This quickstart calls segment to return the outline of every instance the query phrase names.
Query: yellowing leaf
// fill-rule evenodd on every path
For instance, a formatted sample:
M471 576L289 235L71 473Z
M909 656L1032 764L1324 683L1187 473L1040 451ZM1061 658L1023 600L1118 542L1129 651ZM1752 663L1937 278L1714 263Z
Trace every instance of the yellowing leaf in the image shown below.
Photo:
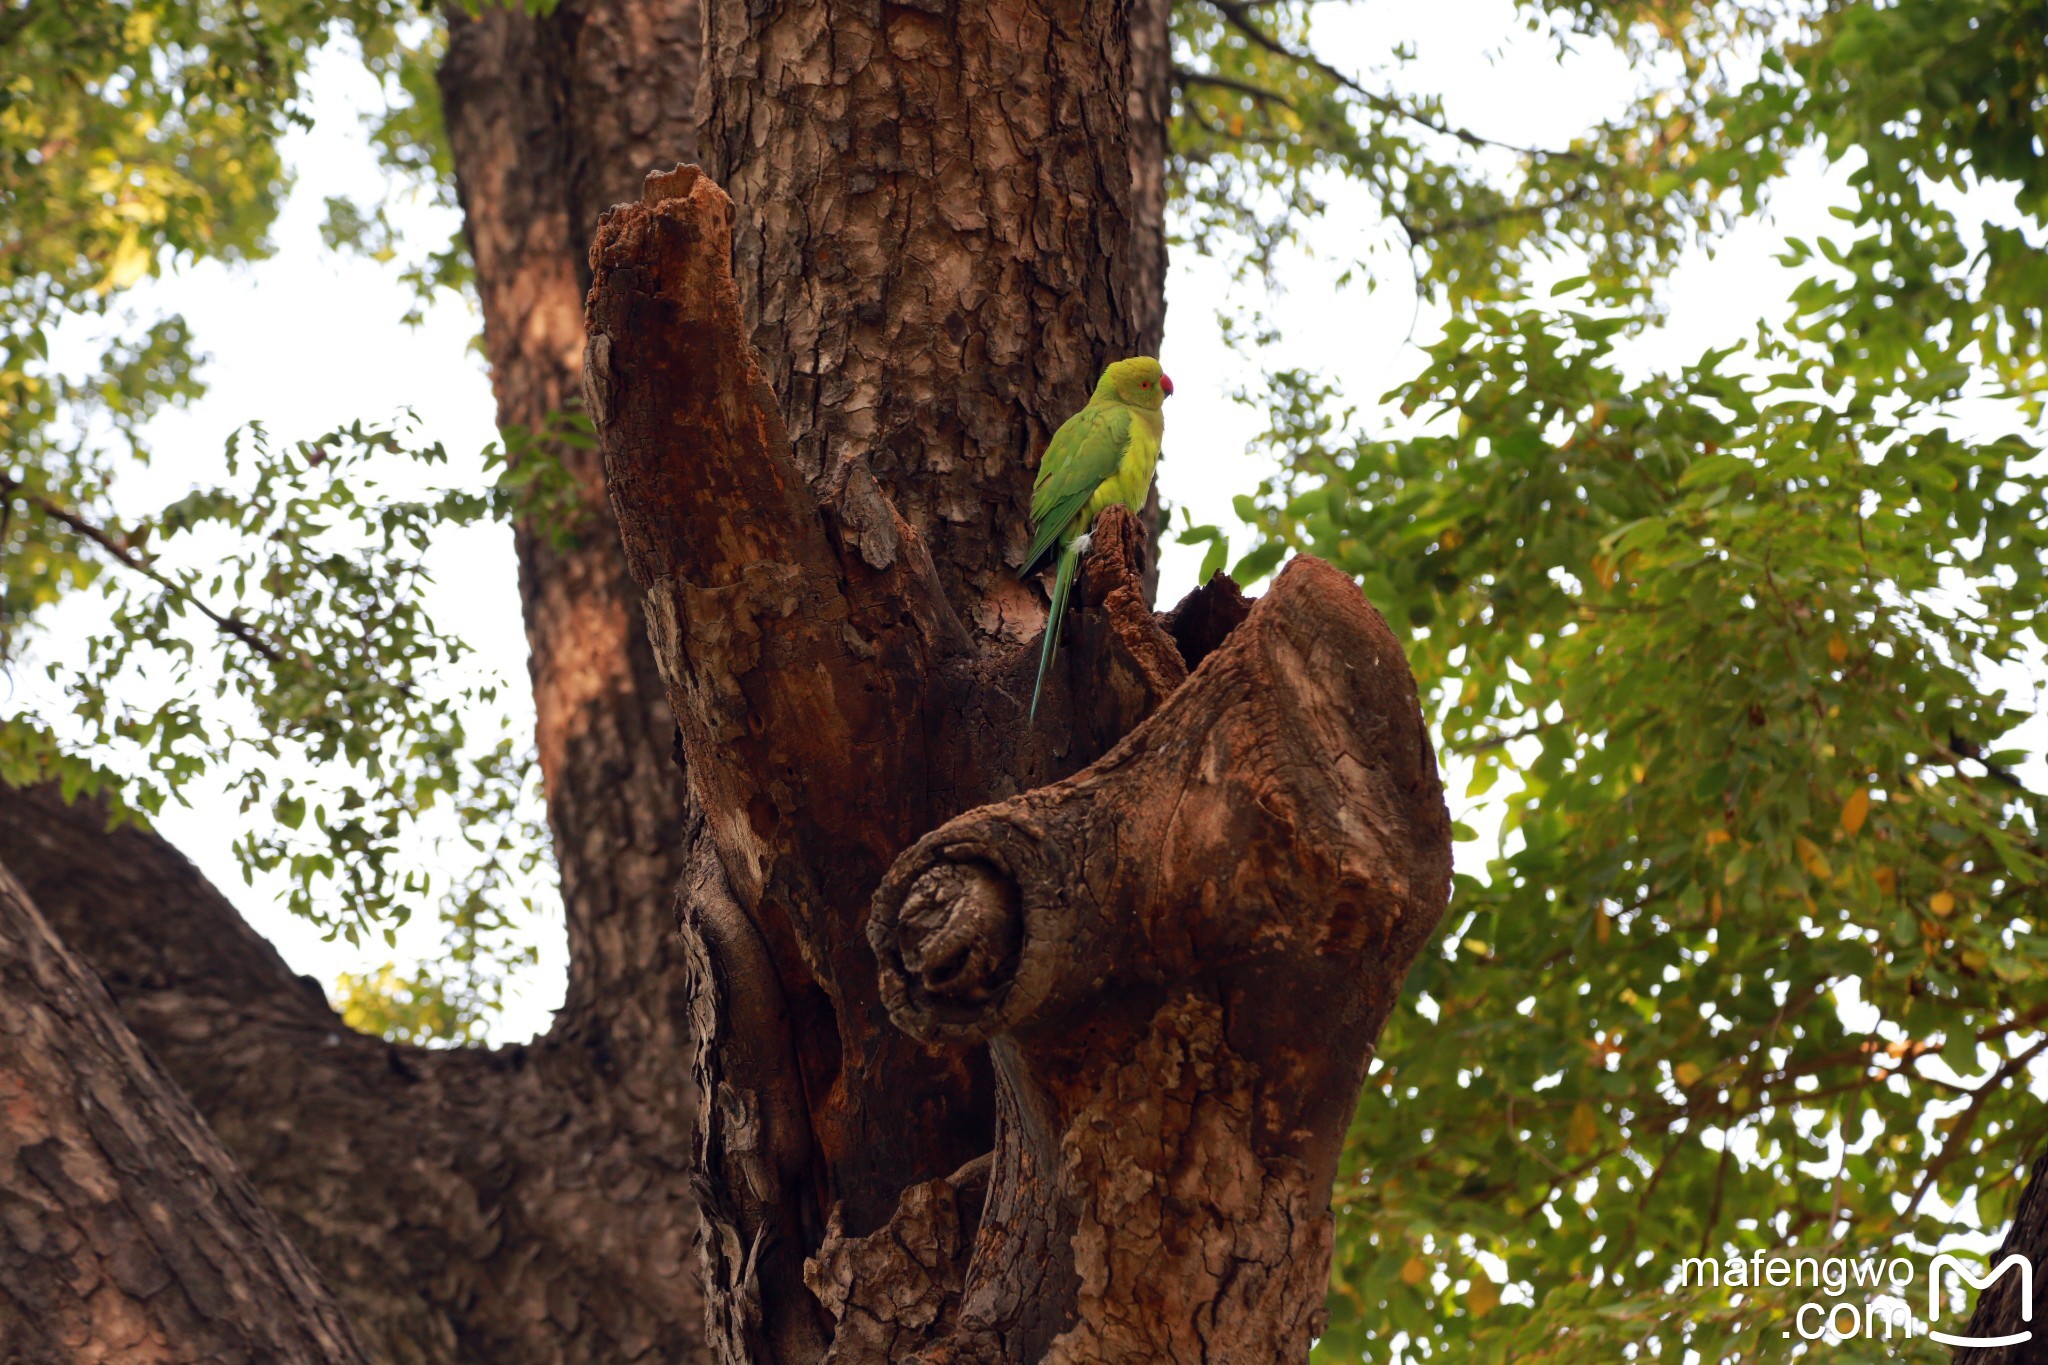
M1412 1287L1419 1284L1428 1276L1428 1266L1420 1257L1411 1257L1403 1265L1400 1272L1402 1282Z
M1946 917L1952 913L1955 907L1955 898L1949 891L1939 891L1929 898L1929 908L1937 916Z
M1857 835L1867 818L1871 804L1867 789L1859 787L1845 803L1840 816L1840 824L1842 829L1851 836Z
M133 232L123 236L109 260L105 274L97 288L103 293L124 289L140 280L150 267L153 257L151 252Z
M1466 1300L1475 1317L1484 1317L1498 1306L1500 1296L1498 1287L1488 1278L1482 1274L1474 1277Z
M1724 828L1716 828L1708 829L1705 838L1705 845L1710 848L1718 846L1732 841L1732 835Z
M1880 891L1888 895L1894 893L1896 886L1896 873L1894 869L1884 866L1880 866L1875 870L1874 879Z
M1611 931L1611 919L1604 905L1596 908L1596 939L1599 944L1604 945L1609 942Z
M1681 1086L1689 1088L1698 1082L1703 1074L1702 1069L1693 1062L1684 1062L1677 1065L1674 1069L1674 1074Z
M1801 863L1812 876L1821 880L1828 880L1832 875L1832 868L1820 849L1810 840L1802 836L1795 836L1794 842L1795 850Z
M1578 1155L1591 1151L1597 1143L1599 1135L1598 1115L1589 1103L1581 1101L1573 1109L1567 1133L1567 1148L1570 1153Z
M1839 633L1834 633L1830 638L1827 645L1827 649L1830 659L1837 664L1845 662L1849 654L1849 646L1847 640Z

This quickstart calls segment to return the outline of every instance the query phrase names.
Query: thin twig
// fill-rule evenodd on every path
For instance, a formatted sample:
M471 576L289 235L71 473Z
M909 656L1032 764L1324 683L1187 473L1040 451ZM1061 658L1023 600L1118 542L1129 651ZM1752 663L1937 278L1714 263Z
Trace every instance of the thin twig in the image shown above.
M1403 222L1403 226L1413 241L1429 240L1458 233L1486 228L1506 221L1540 215L1582 200L1591 193L1591 185L1581 185L1543 202L1515 206L1431 226L1424 226Z
M1569 717L1534 723L1516 731L1496 734L1470 744L1445 745L1456 753L1474 754L1505 746L1521 739L1528 738L1569 722Z
M96 545L124 567L155 582L213 623L222 632L245 643L275 665L286 662L281 651L264 635L232 612L221 614L180 583L155 568L151 561L85 518L40 495L23 490L14 480L0 480L0 495L17 497Z
M1972 1099L1956 1118L1942 1149L1922 1172L1904 1216L1912 1217L1940 1174L1960 1153L1985 1103L1991 1095L2048 1048L2048 1036L2010 1060L1972 1092Z
M1312 66L1380 112L1409 121L1476 148L1490 147L1510 151L1523 156L1564 160L1585 160L1583 153L1528 147L1491 139L1410 109L1391 97L1370 90L1312 53L1295 51L1261 27L1243 0L1208 0L1232 27L1260 48L1291 61Z
M1293 100L1281 93L1252 83L1217 74L1197 71L1185 67L1175 66L1172 73L1175 81L1182 85L1199 84L1229 90L1266 101L1275 102L1292 111L1297 108Z

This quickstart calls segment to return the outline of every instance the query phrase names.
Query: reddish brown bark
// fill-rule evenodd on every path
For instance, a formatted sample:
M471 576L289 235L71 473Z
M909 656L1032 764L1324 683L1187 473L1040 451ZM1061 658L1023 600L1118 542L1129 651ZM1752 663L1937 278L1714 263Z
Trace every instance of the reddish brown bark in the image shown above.
M695 154L693 109L702 18L695 0L567 0L542 19L516 5L488 7L475 19L451 12L448 54L439 75L502 428L540 438L581 402L581 300L588 281L587 244L600 210L634 192L646 171ZM569 1013L599 1020L611 1048L674 1054L680 968L672 947L670 895L685 864L665 835L683 819L685 796L671 757L673 732L605 499L597 454L585 444L543 442L526 457L560 460L580 496L566 526L547 515L514 522L542 766L570 939Z
M713 11L725 58L708 125L727 164L759 178L757 315L815 329L819 348L791 374L838 386L794 413L817 456L796 503L825 494L835 509L827 568L854 554L898 597L850 601L848 620L900 649L917 644L885 610L906 603L943 658L912 728L890 729L902 698L863 701L872 671L849 670L840 731L902 801L865 822L830 812L851 790L820 778L761 785L747 767L698 762L702 782L743 783L766 802L696 804L671 759L672 722L588 452L557 448L585 503L568 541L522 522L518 542L544 769L568 915L572 980L556 1029L527 1049L426 1053L352 1035L171 849L140 830L104 837L95 814L31 793L0 794L0 821L54 919L111 985L129 1022L194 1098L289 1231L327 1276L377 1359L691 1359L703 1314L681 1250L696 1224L686 1172L695 1093L678 1065L698 1029L711 1108L701 1129L720 1350L759 1359L817 1359L844 1303L805 1288L805 1258L896 1217L900 1190L941 1173L957 1178L958 1237L939 1256L959 1284L992 1136L995 1082L984 1056L914 1044L881 1011L859 916L893 851L967 805L1073 773L1157 701L1161 642L1095 603L1078 621L1062 670L1100 691L1086 708L1054 688L1060 728L1025 734L1018 707L1030 661L964 643L1032 635L1043 594L1010 578L1022 531L1018 473L1108 357L1156 348L1163 308L1163 125L1132 83L1164 78L1164 4L1146 1L1127 30L1115 5L964 7L958 15L843 5ZM576 402L586 226L648 168L689 158L698 49L692 0L569 0L544 19L505 6L454 19L442 85L503 423L535 431ZM803 825L801 857L755 888L733 854L757 821ZM758 919L758 896L799 893L829 902L800 937L791 917ZM822 148L802 130L844 87L848 148ZM798 196L831 235L768 222ZM676 946L667 895L680 875L690 933ZM879 758L857 747L878 732L907 747ZM835 968L813 975L805 954L823 946Z
M258 1199L194 1108L135 1042L100 983L61 945L16 880L0 866L0 1360L22 1365L113 1359L171 1362L264 1361L351 1365L368 1359L315 1272Z
M1028 544L1028 482L1017 479L1059 422L1084 400L1107 360L1157 351L1163 322L1163 120L1133 132L1133 91L1153 82L1165 93L1163 6L1141 5L1143 41L1133 42L1130 11L1113 0L998 0L991 4L874 6L845 0L802 0L769 8L733 0L708 0L701 133L704 166L737 203L735 267L749 326L791 437L795 466L808 482L829 487L859 463L924 542L962 622L976 632L1014 640L1036 633L1044 617L1043 595L1013 578Z
M699 968L714 1344L731 1359L809 1359L829 1336L828 1361L1215 1360L1304 1354L1326 1279L1334 1160L1372 1041L1448 894L1449 825L1406 663L1382 622L1341 574L1303 560L1248 614L1226 589L1208 589L1165 622L1145 610L1137 572L1143 535L1126 515L1105 516L1048 714L1024 721L1034 649L967 630L947 593L990 577L942 569L859 455L819 468L804 464L754 350L730 268L734 208L708 178L692 167L649 179L642 202L607 213L593 255L587 375L614 503L704 818L692 914ZM994 1039L1002 1122L990 1165L991 1104L986 1041ZM794 1245L811 1251L807 1296L788 1279Z
M97 809L65 805L51 790L0 791L0 847L62 940L82 946L133 1030L198 1108L292 1240L321 1271L374 1360L398 1362L689 1360L702 1340L689 1153L672 1106L680 1069L610 1052L603 1029L566 1010L553 1033L528 1045L497 1049L424 1049L395 1045L348 1030L312 981L297 977L193 867L155 835L132 827L109 833Z

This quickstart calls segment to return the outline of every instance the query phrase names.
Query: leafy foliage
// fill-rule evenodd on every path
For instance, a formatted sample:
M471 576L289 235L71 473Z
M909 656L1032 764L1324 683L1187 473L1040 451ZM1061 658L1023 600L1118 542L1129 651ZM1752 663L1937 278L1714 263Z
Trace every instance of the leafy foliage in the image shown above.
M246 873L283 872L290 908L350 940L394 928L439 898L453 975L433 990L462 1008L420 1017L465 1037L496 998L499 970L533 956L511 916L547 849L531 755L504 737L466 734L464 715L496 701L490 685L451 686L448 673L468 651L422 612L426 546L438 529L520 514L568 527L553 449L511 432L506 447L526 454L490 488L407 498L385 493L378 473L445 460L438 444L414 445L400 429L361 424L277 449L259 428L238 435L226 453L230 481L142 513L116 491L121 471L150 457L143 428L158 411L204 392L187 327L175 316L137 326L118 307L124 290L175 260L256 258L288 185L278 139L308 119L299 97L314 52L344 30L391 97L375 135L387 165L452 198L433 71L442 28L403 0L345 2L152 0L124 5L27 6L0 18L0 351L0 661L16 669L47 611L81 589L100 595L105 617L84 654L47 670L69 703L49 714L21 701L0 722L0 781L49 781L107 798L124 819L154 814L202 774L239 792L248 822L234 848ZM50 335L84 317L114 335L97 365L77 374L50 363ZM383 211L331 205L329 243L398 255ZM445 247L409 269L419 292L468 284L466 256ZM462 849L419 866L420 822L435 808L449 812L440 841Z
M1232 572L1252 582L1300 548L1349 568L1399 629L1472 798L1504 781L1505 842L1483 878L1460 877L1443 950L1416 970L1353 1127L1325 1359L1450 1359L1777 1358L1803 1290L1674 1290L1679 1260L1803 1244L1854 1257L1934 1244L1962 1223L1996 1226L2048 1128L2028 1083L2048 1051L2042 798L2019 783L2008 735L2035 707L1997 681L2038 673L2048 514L2034 445L1962 425L1995 397L2010 423L2040 417L2047 76L2038 5L1908 3L1793 10L1587 4L1551 19L1678 60L1628 119L1574 144L1586 165L1528 155L1480 243L1431 247L1421 278L1451 315L1422 372L1386 398L1401 413L1372 435L1316 375L1272 375L1268 443L1284 472L1237 506L1260 538ZM1793 155L1811 146L1852 170L1844 241L1789 242L1785 262L1806 272L1785 323L1673 373L1624 379L1616 341L1656 317L1655 285L1683 231L1710 231L1760 203ZM1532 302L1521 272L1553 250L1584 262L1572 308ZM1318 165L1371 181L1336 151L1348 129L1377 126L1355 91L1339 125L1303 119L1294 146L1321 135ZM2009 182L2018 222L1961 218L1958 191ZM1305 44L1309 9L1263 11ZM1406 180L1381 187L1390 216L1409 214ZM1220 528L1185 532L1222 567ZM1854 1340L1829 1349L1847 1360L1892 1348Z

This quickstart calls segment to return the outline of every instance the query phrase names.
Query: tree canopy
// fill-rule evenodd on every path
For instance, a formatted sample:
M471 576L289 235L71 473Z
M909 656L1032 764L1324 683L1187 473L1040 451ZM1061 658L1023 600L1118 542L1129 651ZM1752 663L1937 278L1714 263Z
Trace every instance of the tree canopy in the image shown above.
M1171 177L1176 245L1270 271L1340 185L1363 186L1382 208L1390 246L1357 271L1420 290L1445 323L1391 394L1344 395L1340 375L1277 370L1256 393L1282 473L1238 500L1255 548L1230 566L1221 527L1180 532L1247 584L1306 549L1353 573L1405 638L1444 753L1467 764L1470 796L1505 791L1505 842L1483 876L1460 879L1442 946L1411 978L1354 1127L1325 1357L1575 1360L1652 1342L1714 1360L1766 1349L1797 1299L1667 1291L1678 1257L1793 1243L1867 1252L2002 1220L2048 1125L2026 1087L2044 1047L2041 802L2008 736L2030 707L2002 685L2039 669L2044 502L2031 431L2042 418L2048 72L2041 5L2005 0L1726 5L1673 0L1517 5L1513 15L1559 45L1615 44L1644 75L1632 106L1562 147L1525 147L1457 124L1401 77L1413 53L1351 53L1319 41L1322 4L1186 0L1176 5ZM255 257L290 183L277 140L305 111L309 54L344 35L386 86L390 114L373 132L395 177L448 191L432 78L442 20L407 5L161 3L24 7L0 19L0 149L4 149L0 648L8 656L66 594L105 593L108 624L65 681L74 710L0 718L0 777L110 793L147 815L200 772L228 773L255 822L239 848L247 867L288 870L296 909L348 935L386 929L436 894L470 963L505 941L507 868L545 853L529 816L530 759L467 733L437 674L464 646L416 604L423 547L436 527L554 506L543 442L509 431L497 486L401 497L383 471L442 456L430 436L367 421L311 440L242 435L229 482L141 511L116 493L155 412L201 391L192 338L176 317L135 323L87 373L51 364L47 337L68 315L110 315L127 287L176 260ZM1854 199L1833 238L1785 244L1802 278L1787 316L1674 372L1629 377L1618 350L1659 316L1661 283L1683 252L1756 213L1800 155L1846 168ZM333 204L330 240L389 258L422 289L467 287L461 245L396 242L377 205ZM362 984L363 1020L402 1033L460 1035L481 1006L433 976ZM436 802L453 804L477 849L472 873L431 888L399 852L406 828ZM284 752L320 764L316 791L272 779ZM548 439L586 438L572 411Z

